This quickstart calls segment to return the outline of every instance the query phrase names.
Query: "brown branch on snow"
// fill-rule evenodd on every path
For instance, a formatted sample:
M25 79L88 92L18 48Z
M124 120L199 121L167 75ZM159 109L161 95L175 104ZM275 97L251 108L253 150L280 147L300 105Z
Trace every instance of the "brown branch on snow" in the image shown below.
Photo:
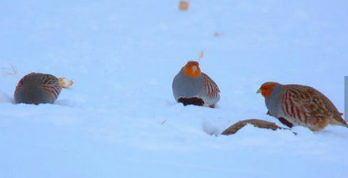
M246 125L249 124L253 125L255 127L265 129L270 129L274 130L274 131L278 129L283 130L290 130L291 132L291 129L289 128L279 127L281 126L276 125L276 123L270 122L264 120L256 119L249 119L247 120L243 120L236 123L231 126L221 133L223 135L229 135L234 134ZM295 135L297 135L297 133L292 131Z

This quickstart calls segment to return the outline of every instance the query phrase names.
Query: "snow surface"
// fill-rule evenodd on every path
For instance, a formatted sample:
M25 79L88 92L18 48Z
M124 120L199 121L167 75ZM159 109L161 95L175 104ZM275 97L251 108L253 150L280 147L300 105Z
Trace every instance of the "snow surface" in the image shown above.
M0 7L0 178L56 178L69 177L74 178L117 177L201 177L217 177L221 178L242 177L317 177L346 178L348 173L348 129L337 126L330 126L318 134L301 127L293 128L299 134L295 136L289 131L271 131L247 126L232 137L217 135L238 120L255 118L281 123L267 115L263 97L255 93L262 83L269 81L303 84L313 86L329 97L340 111L344 112L344 77L347 73L348 60L348 1L336 0L281 1L277 0L257 0L253 1L237 0L191 0L189 10L184 12L178 10L179 0L110 0L90 1L2 0ZM217 83L221 91L221 99L216 109L182 105L175 102L172 93L171 85L173 77L188 60L197 60L202 49L205 55L200 61L201 69ZM13 105L13 91L19 79L29 72L41 72L69 78L75 82L71 89L63 90L55 104L27 105L23 104Z

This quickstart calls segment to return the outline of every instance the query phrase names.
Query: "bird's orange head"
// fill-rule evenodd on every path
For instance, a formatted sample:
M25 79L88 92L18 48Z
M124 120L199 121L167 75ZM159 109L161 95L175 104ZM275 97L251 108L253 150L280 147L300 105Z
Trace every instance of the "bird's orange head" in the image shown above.
M262 84L260 88L257 92L257 93L261 93L265 98L269 97L269 96L271 93L273 89L273 87L277 85L277 83L275 82L267 82L263 84Z
M187 76L191 77L195 77L195 78L200 76L201 74L200 68L199 67L199 63L195 61L189 61L184 67L184 72Z

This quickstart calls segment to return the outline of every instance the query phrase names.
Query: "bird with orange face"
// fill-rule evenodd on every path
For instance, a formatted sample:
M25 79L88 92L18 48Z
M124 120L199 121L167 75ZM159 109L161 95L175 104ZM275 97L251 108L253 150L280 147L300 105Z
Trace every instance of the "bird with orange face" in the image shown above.
M183 103L185 106L190 104L194 105L203 106L214 108L216 104L220 98L220 91L217 85L209 76L202 72L199 67L199 63L195 61L189 61L178 73L173 80L172 86L173 94L177 102Z
M311 87L302 85L298 85L294 84L284 85L274 82L267 82L262 84L260 88L257 92L262 94L264 96L266 105L268 109L268 114L279 119L279 121L291 128L293 126L300 125L308 128L313 131L318 131L324 128L328 125L339 125L343 126L348 127L348 125L342 117L342 115L330 100L323 94L317 90Z

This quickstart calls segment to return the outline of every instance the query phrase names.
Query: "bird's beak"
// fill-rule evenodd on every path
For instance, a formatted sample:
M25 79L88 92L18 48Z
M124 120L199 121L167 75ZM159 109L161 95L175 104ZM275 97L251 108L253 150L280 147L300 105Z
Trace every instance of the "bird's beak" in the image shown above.
M192 70L195 72L197 70L197 66L192 66Z
M257 90L256 94L261 93L261 88Z

